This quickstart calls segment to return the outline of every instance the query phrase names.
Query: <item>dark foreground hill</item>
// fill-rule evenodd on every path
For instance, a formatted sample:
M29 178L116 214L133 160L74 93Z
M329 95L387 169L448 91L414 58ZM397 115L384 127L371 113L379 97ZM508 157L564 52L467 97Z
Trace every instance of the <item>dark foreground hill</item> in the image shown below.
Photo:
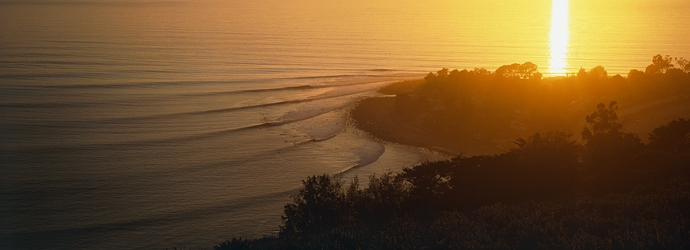
M555 130L520 137L511 142L517 146L498 154L459 155L449 160L425 162L397 173L390 172L370 177L367 185L360 187L357 178L345 185L336 175L309 176L291 203L286 205L278 237L251 240L233 239L217 245L214 249L690 249L690 120L683 116L651 130L645 138L626 130L629 123L619 120L619 102L614 101L592 105L585 111L568 111L568 106L555 98L570 95L566 89L569 80L574 86L587 86L585 93L605 93L624 80L608 77L602 67L583 72L557 86L551 85L550 95L506 101L492 96L477 99L489 91L476 88L486 81L516 90L539 92L539 78L533 70L520 71L520 65L508 65L501 75L477 70L471 72L441 71L415 83L408 82L390 108L401 117L420 117L411 124L415 137L440 136L450 145L466 136L462 129L476 128L482 131L498 131L509 126L502 136L521 131L519 124L537 124L555 117L549 112L567 112L568 116L546 126L568 122L575 113L580 115L578 137L571 132ZM690 69L675 70L655 63L645 72L630 72L628 83L641 88L650 84L660 84L654 91L628 90L614 94L629 103L690 93ZM387 131L367 130L382 139L397 139ZM481 127L477 121L500 124L492 127ZM476 120L470 122L455 118L477 116ZM465 96L455 88L477 94ZM523 105L516 114L512 105ZM359 124L364 127L381 128L371 124ZM474 107L469 112L456 107ZM653 111L636 113L653 115ZM686 102L675 102L685 108Z
M347 187L336 177L325 175L309 177L303 182L304 186L294 197L294 201L286 205L279 237L254 240L234 239L218 245L216 249L446 249L690 249L690 128L690 120L679 119L657 128L650 134L649 143L645 144L634 134L621 132L622 124L617 122L615 101L608 105L600 104L595 111L586 117L588 126L581 133L586 143L581 144L571 138L571 134L564 132L537 133L526 139L516 139L517 148L501 154L466 157L462 155L446 161L425 162L396 174L390 173L370 177L367 187L360 187L356 179Z

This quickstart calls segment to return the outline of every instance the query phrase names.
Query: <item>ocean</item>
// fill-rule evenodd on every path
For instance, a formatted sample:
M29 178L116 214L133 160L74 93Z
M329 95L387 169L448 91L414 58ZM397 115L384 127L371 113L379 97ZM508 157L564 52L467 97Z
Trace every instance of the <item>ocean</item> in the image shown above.
M558 75L549 71L551 2L547 0L523 1L379 1L245 0L211 1L99 0L65 1L0 1L0 226L0 249L128 249L205 248L235 237L253 238L277 234L283 208L308 175L338 174L346 181L356 176L365 183L368 176L409 167L424 160L446 157L433 151L380 141L357 129L347 113L360 99L379 95L374 90L400 80L420 78L442 68L473 69L480 66L493 71L500 65L533 61L545 75ZM655 54L690 57L688 4L682 1L667 1L656 4L643 1L615 2L597 6L584 0L570 0L566 71L603 65L610 74L625 74L631 69L644 70Z

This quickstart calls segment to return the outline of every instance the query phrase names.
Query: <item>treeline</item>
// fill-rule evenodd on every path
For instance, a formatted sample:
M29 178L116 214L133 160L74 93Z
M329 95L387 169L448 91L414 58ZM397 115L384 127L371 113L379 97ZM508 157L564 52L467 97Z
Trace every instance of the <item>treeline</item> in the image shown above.
M582 69L576 74L566 76L543 79L535 64L531 63L505 65L492 72L482 68L471 70L449 70L444 68L435 73L429 73L417 88L396 95L396 112L400 119L427 131L431 135L457 140L487 142L497 139L523 137L536 132L568 128L577 123L586 112L586 108L606 100L616 100L627 105L638 104L665 98L683 96L687 97L690 93L690 65L686 59L658 55L653 57L652 62L645 71L631 70L626 78L620 75L610 76L602 65L588 70Z
M367 187L360 187L356 178L347 187L337 178L326 175L310 177L303 181L304 186L285 207L283 220L278 237L253 240L234 239L218 245L216 249L504 249L688 249L690 245L690 120L678 119L655 129L649 136L649 143L644 144L637 135L623 132L616 113L617 102L596 105L596 110L585 117L586 125L580 134L584 143L576 141L571 133L559 131L535 134L525 139L515 140L517 147L502 154L466 157L461 155L446 161L425 162L396 174L390 173L370 177Z

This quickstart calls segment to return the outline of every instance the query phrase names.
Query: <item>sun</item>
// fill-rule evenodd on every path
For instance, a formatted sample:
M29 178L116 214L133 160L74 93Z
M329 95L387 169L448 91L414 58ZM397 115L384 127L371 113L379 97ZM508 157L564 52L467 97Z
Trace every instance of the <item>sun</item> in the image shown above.
M569 28L568 24L569 2L568 0L552 0L552 13L549 44L550 48L549 67L548 72L552 75L566 75L569 38Z

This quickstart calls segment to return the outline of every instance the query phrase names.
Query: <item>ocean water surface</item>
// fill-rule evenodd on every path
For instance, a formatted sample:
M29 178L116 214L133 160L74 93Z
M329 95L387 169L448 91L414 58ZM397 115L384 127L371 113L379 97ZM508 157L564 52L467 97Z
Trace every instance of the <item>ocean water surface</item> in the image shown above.
M311 1L307 0L155 1L151 0L95 1L0 1L0 184L0 248L89 249L156 249L178 247L208 247L233 237L258 237L276 234L283 206L308 175L341 173L344 179L397 169L444 156L428 150L381 142L356 129L346 114L359 99L377 95L374 90L398 80L417 78L443 67L460 69L482 67L492 70L504 64L534 61L546 75L560 72L548 72L551 1L439 1L427 4L416 1ZM612 74L624 74L635 68L643 70L655 53L690 57L687 3L670 1L661 7L639 1L600 8L587 1L569 1L567 72L602 65Z

